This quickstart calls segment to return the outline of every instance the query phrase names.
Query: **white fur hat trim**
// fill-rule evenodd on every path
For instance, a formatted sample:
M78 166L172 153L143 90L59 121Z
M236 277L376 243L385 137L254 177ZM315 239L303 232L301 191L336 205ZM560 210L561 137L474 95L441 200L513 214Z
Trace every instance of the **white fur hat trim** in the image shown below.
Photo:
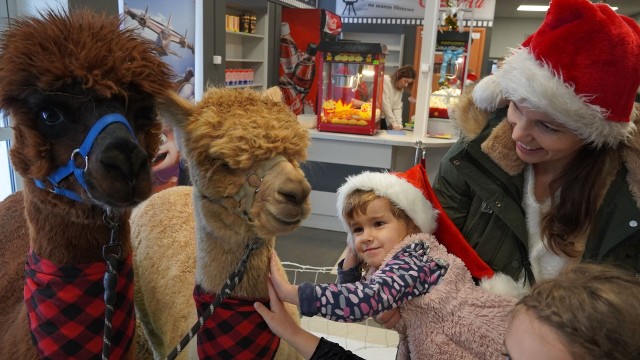
M633 122L620 123L607 120L607 111L601 107L587 103L589 98L578 96L570 85L564 83L562 78L555 71L545 64L538 62L528 48L521 47L513 50L511 55L505 60L502 66L494 75L486 77L475 86L472 94L475 104L481 109L492 111L505 104L507 99L546 113L575 133L581 138L599 147L605 144L612 146L629 138L635 130L635 126Z
M356 190L372 190L378 195L389 199L402 209L424 233L433 233L436 228L437 211L425 197L421 191L409 182L397 176L384 172L370 172L366 171L358 175L348 177L346 181L337 191L337 212L348 236L347 241L352 248L355 244L353 234L349 225L343 215L344 204L346 199L349 194Z

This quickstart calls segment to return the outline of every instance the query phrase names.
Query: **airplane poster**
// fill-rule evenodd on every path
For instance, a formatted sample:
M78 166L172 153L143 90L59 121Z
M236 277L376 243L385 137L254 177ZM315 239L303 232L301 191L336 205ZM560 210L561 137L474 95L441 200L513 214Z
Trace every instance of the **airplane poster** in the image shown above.
M184 98L194 101L195 78L195 52L194 48L195 38L195 0L182 1L168 0L120 0L120 10L126 27L137 29L141 35L153 41L162 59L171 66L178 77L176 85L180 95Z
M176 1L172 0L119 0L119 7L121 15L125 27L135 29L144 37L154 42L161 59L171 66L176 76L174 84L176 90L180 96L195 103L195 52L194 48L195 38L195 23L196 7L195 0ZM153 185L153 191L157 192L178 185L189 185L188 172L182 159L174 137L173 129L165 125L162 130L160 147L152 163Z

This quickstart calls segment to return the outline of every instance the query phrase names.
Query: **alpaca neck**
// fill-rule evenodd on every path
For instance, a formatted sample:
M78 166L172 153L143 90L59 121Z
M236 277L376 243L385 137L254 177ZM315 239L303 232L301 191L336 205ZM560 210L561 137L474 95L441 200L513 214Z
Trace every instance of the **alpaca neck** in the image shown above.
M235 221L229 221L229 217L237 215L225 213L220 215L221 221L215 223L216 227L209 226L202 215L202 208L195 206L196 232L196 281L206 292L214 294L220 290L231 273L235 271L242 257L246 251L247 244L254 238L258 237L248 224L242 223L239 227ZM250 256L243 281L238 285L233 293L233 297L254 299L268 297L266 282L269 272L269 258L274 246L275 238L262 238L263 243L261 247L253 251Z
M102 247L110 242L111 230L103 220L104 210L99 206L76 202L37 188L28 184L25 188L25 211L29 227L30 247L38 255L53 262L61 264L83 264L104 261L102 255ZM119 217L120 225L117 236L122 245L123 258L127 256L131 250L129 224L130 211L126 210Z

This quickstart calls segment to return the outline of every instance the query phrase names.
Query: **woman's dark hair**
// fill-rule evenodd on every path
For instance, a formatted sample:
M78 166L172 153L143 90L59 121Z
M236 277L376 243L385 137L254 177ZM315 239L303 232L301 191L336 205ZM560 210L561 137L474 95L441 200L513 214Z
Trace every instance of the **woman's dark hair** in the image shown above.
M405 65L397 69L391 77L393 81L393 82L398 81L398 80L403 78L414 79L416 78L416 73L412 66L410 65Z
M588 145L583 147L563 173L549 184L551 194L559 194L551 197L551 208L542 219L542 234L546 239L546 246L553 252L559 255L563 254L574 258L579 256L583 251L584 239L596 222L597 210L608 180L601 174L608 173L605 169L613 167L618 168L620 160L615 155L615 149L608 147L597 148Z

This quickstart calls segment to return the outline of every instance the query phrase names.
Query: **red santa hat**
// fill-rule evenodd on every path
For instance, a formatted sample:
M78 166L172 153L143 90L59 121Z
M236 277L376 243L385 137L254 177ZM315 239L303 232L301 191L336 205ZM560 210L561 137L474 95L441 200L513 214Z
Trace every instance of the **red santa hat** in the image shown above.
M593 4L587 0L552 0L546 17L540 28L508 56L494 75L484 78L473 90L474 103L481 108L492 111L510 100L547 113L582 138L596 146L607 144L613 146L629 137L636 129L631 119L635 95L640 85L640 26L633 20L625 16L618 15L606 4Z
M403 173L371 172L366 171L358 175L348 177L346 181L337 191L337 205L338 215L347 233L347 241L351 248L355 246L354 236L348 223L343 214L344 205L349 194L356 190L374 191L377 195L387 198L404 211L424 233L433 234L438 242L445 246L449 252L462 260L466 265L472 276L479 279L493 277L493 271L477 254L464 238L458 229L444 212L428 180L424 166L419 164Z

